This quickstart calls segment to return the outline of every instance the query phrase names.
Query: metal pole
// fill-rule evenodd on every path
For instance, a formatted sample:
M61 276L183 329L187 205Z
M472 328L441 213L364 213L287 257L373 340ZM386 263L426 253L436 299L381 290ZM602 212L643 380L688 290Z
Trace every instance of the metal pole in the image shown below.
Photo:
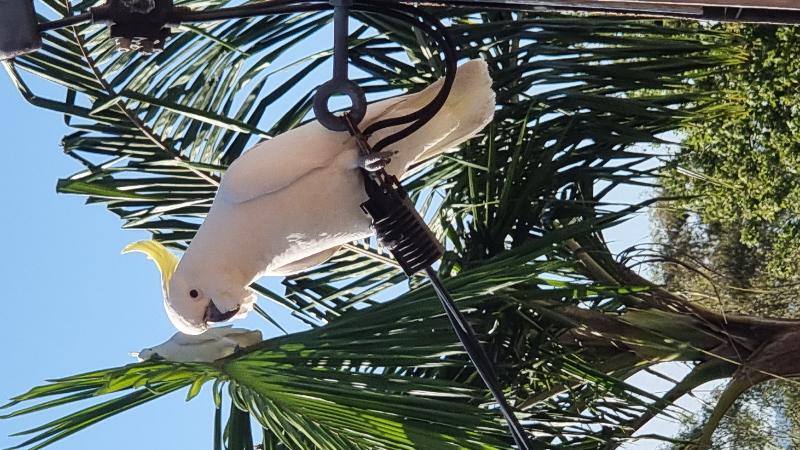
M332 0L331 3L334 7L334 31L333 80L348 80L348 46L349 8L352 4L352 0Z
M533 448L529 442L522 426L512 411L497 381L497 376L489 359L476 337L473 329L467 320L456 306L451 296L442 283L436 271L430 265L425 270L457 336L481 378L493 396L507 422L508 426L517 445L522 450L529 450Z
M478 9L495 9L525 11L554 12L577 11L645 16L683 18L697 20L710 20L732 22L787 24L800 24L800 0L438 0L434 0L427 4L434 7L468 7Z

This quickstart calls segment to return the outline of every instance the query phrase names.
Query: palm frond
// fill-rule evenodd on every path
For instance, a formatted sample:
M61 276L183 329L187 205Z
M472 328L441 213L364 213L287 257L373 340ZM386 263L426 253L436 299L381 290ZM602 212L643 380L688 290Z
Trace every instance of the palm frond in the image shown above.
M531 433L553 448L595 448L618 445L629 438L644 418L669 410L674 392L658 397L622 380L663 360L693 360L708 348L682 339L641 313L656 301L650 285L623 276L602 240L601 229L624 219L631 209L619 211L604 200L617 185L652 183L651 155L639 146L662 143L661 137L691 116L695 97L676 88L692 73L738 62L720 49L727 37L712 33L687 38L681 30L646 21L444 9L434 11L450 24L461 58L482 58L489 62L499 105L493 124L461 150L423 168L406 184L448 251L440 268L452 293L487 344L509 395ZM434 297L422 279L407 280L373 241L348 246L325 265L284 281L285 295L257 285L261 295L289 309L313 330L264 342L260 347L214 365L140 364L59 380L17 398L14 402L37 402L10 415L22 414L117 392L129 393L33 429L19 448L39 448L118 412L187 386L190 398L210 379L228 383L232 404L226 434L222 429L221 401L217 401L215 444L244 448L253 440L244 412L257 419L265 431L264 445L288 448L507 448L505 431L451 333ZM323 12L223 22L181 29L161 54L151 57L115 53L102 28L71 28L47 35L43 51L4 65L13 82L29 102L63 114L74 132L64 138L64 150L85 168L59 182L58 191L86 196L88 202L105 204L128 228L148 230L158 240L177 249L185 249L208 210L223 172L256 138L268 138L307 120L317 72L331 56L328 49L308 51L303 47L324 32L331 17ZM383 17L360 14L361 25L351 35L353 63L372 98L421 89L440 71L429 44L405 25ZM40 97L25 84L25 72L50 80L68 89L64 101ZM708 324L696 320L693 329L719 337ZM61 2L44 0L61 15L68 13ZM589 270L586 253L608 277ZM225 2L184 2L209 8Z
M425 284L392 300L363 310L349 312L327 326L266 341L237 355L209 364L143 363L62 379L18 397L8 407L34 402L6 417L32 413L57 406L133 390L123 396L90 406L25 433L34 435L16 448L40 448L98 421L174 390L188 388L187 399L196 396L203 384L213 379L229 383L229 392L234 404L228 427L236 427L246 439L238 414L248 412L278 441L288 448L508 448L509 442L503 422L494 410L485 408L492 402L478 381L430 287ZM679 346L670 346L661 336L632 325L603 313L620 307L619 299L637 290L559 280L556 276L577 278L571 265L541 259L556 243L617 222L627 214L623 211L598 220L575 223L496 257L445 281L454 298L487 343L528 430L545 441L559 440L576 448L598 441L591 428L602 423L609 431L607 438L627 435L627 423L655 408L664 409L659 397L620 381L659 356L680 352ZM606 326L606 346L585 347L566 331L581 331L586 324L596 333L599 325L610 324L620 332ZM609 360L609 348L627 346L626 358ZM573 307L603 299L603 306L596 311Z

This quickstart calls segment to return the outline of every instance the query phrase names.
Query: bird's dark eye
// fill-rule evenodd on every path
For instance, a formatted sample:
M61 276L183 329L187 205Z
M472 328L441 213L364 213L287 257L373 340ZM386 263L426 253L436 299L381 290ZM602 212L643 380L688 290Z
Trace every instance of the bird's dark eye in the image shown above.
M189 293L189 296L194 299L198 297L199 296L199 292L195 289L191 289Z

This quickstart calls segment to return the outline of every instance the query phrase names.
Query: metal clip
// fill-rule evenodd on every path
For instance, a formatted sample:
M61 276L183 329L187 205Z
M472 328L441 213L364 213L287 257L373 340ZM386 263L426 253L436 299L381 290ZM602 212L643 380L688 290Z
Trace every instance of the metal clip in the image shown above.
M108 0L99 6L91 8L92 23L107 23L110 28L110 35L119 51L125 52L132 51L138 51L143 54L151 54L162 50L165 42L171 32L171 18L178 11L185 11L185 8L176 8L171 0Z
M348 79L348 30L349 8L352 4L352 0L331 0L330 2L334 7L334 31L333 76L331 80L321 85L315 94L313 107L316 119L329 130L338 131L348 131L348 126L344 118L331 112L328 103L330 98L337 94L343 94L348 96L351 102L349 113L352 121L357 124L363 119L366 113L366 98L362 89L354 82Z
M373 172L362 171L366 191L369 199L361 205L362 210L372 218L372 225L379 243L392 254L408 277L434 264L442 256L445 250L417 211L414 204L397 178L381 170ZM345 114L342 118L354 138L361 153L368 154L372 151L365 137L354 122L349 114Z

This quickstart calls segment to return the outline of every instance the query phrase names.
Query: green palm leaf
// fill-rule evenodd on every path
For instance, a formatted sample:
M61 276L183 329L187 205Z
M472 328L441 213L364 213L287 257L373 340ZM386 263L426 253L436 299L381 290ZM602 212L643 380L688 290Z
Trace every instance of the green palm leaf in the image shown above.
M439 271L491 352L508 394L530 431L551 448L595 448L618 445L628 439L646 417L669 410L675 391L659 397L621 381L663 360L695 360L708 349L675 335L674 328L654 326L652 287L635 278L611 258L600 231L626 218L635 208L618 211L604 200L620 184L651 184L652 154L641 151L691 117L695 97L679 89L688 74L738 62L722 50L727 36L709 33L687 39L681 30L652 22L442 9L433 12L449 21L461 58L484 58L490 65L499 107L492 125L457 152L426 167L405 183L448 250ZM178 389L188 388L190 399L211 378L228 383L232 407L224 432L221 399L217 398L215 446L249 447L253 438L247 417L254 417L265 431L264 444L277 448L507 448L506 432L455 339L424 279L406 279L389 257L371 242L348 245L325 265L284 281L285 294L257 285L256 290L314 328L306 332L268 340L255 349L212 365L138 364L59 380L14 399L35 404L12 412L11 416L117 393L126 393L31 430L19 448L40 448L107 417ZM224 169L257 139L279 134L307 120L316 81L331 51L306 45L328 35L329 13L310 13L212 23L178 30L161 54L150 57L114 52L104 30L95 26L72 28L48 34L42 51L4 64L12 81L30 103L62 113L74 132L64 138L64 151L85 167L57 184L60 192L83 195L118 215L126 228L148 230L157 239L177 249L185 249L208 210ZM382 17L358 14L361 25L351 34L352 62L372 99L423 88L441 71L427 42L405 25ZM26 84L26 73L52 80L68 90L64 101L37 96ZM222 6L225 2L183 2L202 8ZM45 0L58 14L68 14L62 3ZM698 331L718 338L700 322L691 322Z

